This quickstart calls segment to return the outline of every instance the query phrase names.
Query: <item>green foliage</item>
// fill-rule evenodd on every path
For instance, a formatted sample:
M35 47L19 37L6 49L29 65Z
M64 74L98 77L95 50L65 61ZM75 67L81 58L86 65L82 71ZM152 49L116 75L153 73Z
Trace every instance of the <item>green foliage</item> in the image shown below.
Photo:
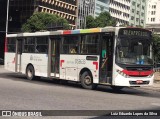
M57 22L57 24L61 22L65 23L64 24L65 29L69 28L69 24L68 24L67 20L64 19L59 17L56 15L51 14L47 13L39 12L34 13L29 19L28 19L26 23L22 25L22 31L25 32L33 32L43 30L47 30L47 25L53 23L51 24L56 24Z
M93 28L97 27L95 20L93 17L93 16L90 15L86 17L86 28Z
M153 35L153 48L154 58L156 62L159 62L160 60L160 49L159 51L160 47L160 36L158 35Z
M116 24L116 22L111 16L109 12L101 12L99 16L95 18L95 19L91 16L86 17L86 28L101 27L112 26Z

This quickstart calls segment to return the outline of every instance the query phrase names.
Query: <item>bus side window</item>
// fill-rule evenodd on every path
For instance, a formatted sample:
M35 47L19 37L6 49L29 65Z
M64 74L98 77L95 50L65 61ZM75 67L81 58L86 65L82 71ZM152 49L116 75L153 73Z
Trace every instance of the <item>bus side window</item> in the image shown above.
M63 48L62 53L65 54L77 54L78 52L78 45L79 47L78 42L79 39L78 38L80 37L76 36L64 36L64 39L62 45Z
M82 35L81 38L81 45L80 43L81 49L81 54L97 54L99 51L99 43L100 39L99 41L99 35L97 34L89 34L85 35Z

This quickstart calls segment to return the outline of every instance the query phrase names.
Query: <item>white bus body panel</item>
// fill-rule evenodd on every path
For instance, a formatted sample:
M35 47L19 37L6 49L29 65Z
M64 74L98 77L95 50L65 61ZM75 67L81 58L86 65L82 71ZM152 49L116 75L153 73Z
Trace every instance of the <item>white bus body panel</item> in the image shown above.
M15 72L15 53L13 53L5 52L5 69L10 71Z
M154 76L150 77L152 78L148 77L132 77L126 78L123 76L119 74L116 75L118 76L116 76L114 85L119 86L147 86L151 85L149 86L153 85L153 82ZM134 85L136 84L132 85L128 82L131 81L137 81L138 80L148 81L151 83L147 84L140 84L138 85L139 84Z
M23 53L22 56L21 60L22 59L21 63L22 61L22 73L26 74L24 73L26 73L26 69L28 64L32 64L34 68L35 71L35 75L38 76L47 77L47 75L48 67L47 69L48 63L48 55L46 54L35 54L27 53Z
M65 79L75 81L80 81L79 76L81 70L85 68L89 69L91 71L93 78L93 83L99 83L99 78L98 80L99 74L99 69L98 71L99 63L99 56L95 56L97 57L97 61L86 60L86 57L90 55L78 55L80 56L76 55L61 55L60 58L60 77L61 79ZM95 62L97 63L94 63Z
M121 71L124 70L118 66L114 63L113 68L113 78L112 85L119 86L147 86L151 85L149 86L153 85L154 75L150 77L149 76L145 77L133 77L129 76L128 78L123 76L116 71L117 69ZM129 81L138 81L136 80L149 81L149 84L130 84Z

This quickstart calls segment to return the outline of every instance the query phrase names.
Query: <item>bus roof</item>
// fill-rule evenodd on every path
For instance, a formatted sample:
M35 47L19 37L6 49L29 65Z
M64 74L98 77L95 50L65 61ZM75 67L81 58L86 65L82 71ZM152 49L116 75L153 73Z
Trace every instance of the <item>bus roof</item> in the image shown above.
M7 37L23 37L28 36L26 37L33 36L42 36L57 35L63 35L76 34L91 33L106 32L114 32L117 30L115 29L123 28L125 27L118 27L106 26L108 27L101 28L97 28L83 29L68 30L49 31L45 31L37 32L30 33L24 32L26 33L11 34L7 34Z

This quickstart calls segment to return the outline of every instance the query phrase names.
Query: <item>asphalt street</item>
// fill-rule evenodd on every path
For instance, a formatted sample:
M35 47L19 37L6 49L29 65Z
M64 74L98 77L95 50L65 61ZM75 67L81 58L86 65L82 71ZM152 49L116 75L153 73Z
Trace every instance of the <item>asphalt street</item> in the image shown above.
M115 92L108 86L100 86L95 90L87 90L82 88L79 84L72 82L65 83L64 81L60 82L48 79L42 78L39 80L30 81L26 79L24 75L14 73L1 69L0 72L0 109L3 110L160 110L160 91L152 90L147 90L143 88L126 88L119 92ZM59 118L63 118L63 115L59 115ZM78 117L81 118L86 118L84 117ZM94 117L97 118L99 117Z

